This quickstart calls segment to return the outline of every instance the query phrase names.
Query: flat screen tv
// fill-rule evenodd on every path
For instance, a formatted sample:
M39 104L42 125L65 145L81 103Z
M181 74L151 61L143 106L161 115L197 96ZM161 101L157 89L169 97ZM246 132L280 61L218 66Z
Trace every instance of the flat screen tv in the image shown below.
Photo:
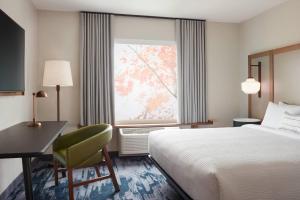
M25 79L24 64L25 42L25 33L24 29L20 26L0 9L0 94L24 94L25 88Z

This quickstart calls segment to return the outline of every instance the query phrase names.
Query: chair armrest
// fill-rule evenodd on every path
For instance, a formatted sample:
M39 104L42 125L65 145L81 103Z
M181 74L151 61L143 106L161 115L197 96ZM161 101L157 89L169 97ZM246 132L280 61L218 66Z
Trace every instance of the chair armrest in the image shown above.
M113 130L109 129L107 130L102 132L98 134L88 138L78 143L72 145L67 148L67 165L70 167L75 167L79 164L83 162L103 148L110 141L112 137L112 131Z

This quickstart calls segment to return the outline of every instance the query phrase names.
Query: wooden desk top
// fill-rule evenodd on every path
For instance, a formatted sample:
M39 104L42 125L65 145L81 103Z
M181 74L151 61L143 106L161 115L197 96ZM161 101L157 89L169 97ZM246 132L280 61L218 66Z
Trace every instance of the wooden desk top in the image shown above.
M53 121L46 121L42 122L42 126L38 127L27 127L28 122L22 122L18 124L12 126L0 131L0 158L11 158L32 157L36 157L42 155L58 136L61 134L67 123L66 121L59 121L61 122Z

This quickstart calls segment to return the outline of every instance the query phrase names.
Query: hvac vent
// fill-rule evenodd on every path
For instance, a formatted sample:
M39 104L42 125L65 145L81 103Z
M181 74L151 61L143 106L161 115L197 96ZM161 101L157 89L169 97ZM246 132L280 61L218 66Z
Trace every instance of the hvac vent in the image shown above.
M133 155L148 154L148 136L151 131L160 130L165 128L125 128L123 129L119 129L119 133L120 135L119 139L120 143L120 150L119 152L120 156Z

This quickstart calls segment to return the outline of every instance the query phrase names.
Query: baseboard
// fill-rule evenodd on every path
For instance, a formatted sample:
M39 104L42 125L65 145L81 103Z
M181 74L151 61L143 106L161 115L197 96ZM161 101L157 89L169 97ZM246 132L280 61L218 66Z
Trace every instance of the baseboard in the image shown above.
M9 185L0 195L0 200L4 200L9 199L9 195L10 196L17 192L16 189L17 188L23 187L23 173L20 173ZM39 157L39 159L32 159L32 164L34 167L34 163L37 162L39 161L37 160L43 160L48 161L53 160L53 154L44 154L44 155ZM117 151L110 151L109 154L112 157L117 157L119 156L119 152Z
M119 155L119 151L110 151L108 152L110 157L118 157Z
M118 156L123 158L123 157L127 158L125 157L145 157L149 155L149 153L134 154L120 154L119 152Z

